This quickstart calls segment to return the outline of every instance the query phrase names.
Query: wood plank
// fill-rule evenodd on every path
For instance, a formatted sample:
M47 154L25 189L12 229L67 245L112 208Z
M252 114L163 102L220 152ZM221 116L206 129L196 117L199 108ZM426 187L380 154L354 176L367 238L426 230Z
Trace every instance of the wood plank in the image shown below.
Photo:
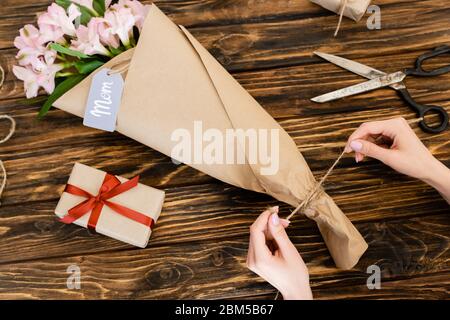
M324 289L319 285L315 286L313 290L314 294L314 299L319 300L334 300L349 299L354 300L358 299L398 300L448 300L450 293L450 272L445 271L443 272L438 272L428 275L421 275L403 279L387 281L383 281L382 285L380 290L368 290L367 286L363 284L357 285L350 285L344 286L338 283L336 286L324 286ZM260 295L253 295L241 297L237 297L237 299L260 300L273 300L276 294L275 290L272 292Z
M383 11L382 26L383 36L378 37L375 30L372 37L364 23L357 24L346 20L339 38L332 38L337 23L336 16L316 17L283 22L236 25L196 29L192 28L192 33L198 38L229 71L238 70L261 69L309 63L314 59L311 55L314 50L345 53L351 58L369 57L402 54L409 52L421 50L428 50L440 44L447 44L450 39L450 21L446 19L450 11L444 0L437 1L409 1L407 5L394 5ZM421 12L420 16L410 12Z
M317 6L310 3L306 0L291 2L284 0L280 0L275 3L270 1L249 1L237 0L225 2L218 0L203 0L177 1L157 0L153 1L147 0L139 0L145 4L149 4L153 2L177 23L192 27L213 26L228 24L239 24L251 22L290 20L307 16L316 15L332 15L328 12ZM45 11L51 0L34 0L31 2L28 0L3 0L0 10L4 22L0 22L0 30L5 29L5 34L0 37L4 39L9 39L10 34L6 33L7 28L10 30L17 30L26 23L32 23L36 18L36 13ZM388 4L394 2L393 0L388 0ZM2 47L5 44L0 42Z
M212 0L171 1L161 0L152 1L147 0L140 1L146 3L154 2L177 23L190 27L216 26L251 23L272 22L307 19L321 19L322 25L327 26L328 32L324 34L330 39L337 23L337 18L335 14L311 3L307 0L299 0L295 1L285 0L272 1L264 0L253 1L237 0L230 1ZM0 22L0 48L10 47L13 40L19 28L28 23L35 23L37 13L46 11L47 6L53 1L49 0L3 0L0 10L2 18ZM409 8L413 13L418 7L426 14L430 14L430 10L444 7L445 2L439 1L384 0L380 5L383 11L383 18L386 16L395 17L393 10L403 9L404 12ZM350 26L359 26L358 30L367 31L364 20L357 24L350 20L344 19L342 30L346 29Z
M363 285L339 287L333 289L323 288L325 289L317 288L315 291L315 299L361 299L400 300L408 299L415 300L448 300L450 292L450 271L424 276L414 277L392 281L384 282L380 290L368 290L367 286ZM330 290L332 293L330 296Z
M165 1L157 0L155 1L143 0L141 2L148 4L153 2L170 17L175 23L184 25L188 27L196 27L228 25L232 24L253 23L269 21L289 20L320 15L331 15L331 14L317 6L310 3L306 0L302 0L294 2L290 2L282 0L275 3L270 1L252 1L250 2L241 0L225 2L218 0ZM24 25L29 23L36 24L36 14L46 11L47 6L53 1L47 0L34 0L31 4L29 0L4 0L0 9L2 19L0 22L0 49L8 48L12 47L12 43L19 29ZM276 15L272 14L276 9Z
M244 19L252 23L229 24L201 27L190 27L191 32L230 70L242 70L257 69L306 63L312 61L311 54L316 49L337 52L346 52L353 58L357 57L399 54L420 50L427 50L440 44L448 43L450 39L450 22L447 18L450 10L446 5L446 0L421 0L402 2L390 1L383 12L382 27L383 37L377 37L377 31L368 32L365 23L356 23L346 19L343 24L341 35L336 39L332 37L337 23L337 16L305 0L301 0L292 8L292 1L284 0L279 2L267 1L255 1L249 2L241 0L233 6L222 4L211 12L207 9L208 2L200 5L194 1L194 8L185 7L185 16L178 19L175 13L173 18L176 23L191 23L203 16L210 21L216 17L215 12L222 12L226 6L225 17L238 16L248 8L258 2L260 7L272 7L272 10L266 10L266 15L278 12L283 16L284 7L304 13L290 21L254 23L258 21L244 15ZM35 22L36 7L31 7L28 11L25 7L18 18L14 13L2 19L0 33L0 49L12 48L14 38L20 27L27 23ZM255 11L251 10L247 15L258 10L256 5ZM368 34L373 36L367 41ZM395 43L395 46L386 44L388 43ZM417 15L410 12L421 12ZM166 7L167 12L172 11ZM178 2L182 6L184 2Z
M244 237L233 241L204 241L200 243L155 248L151 246L144 250L129 250L120 252L55 259L48 259L23 263L0 265L0 298L51 298L57 296L61 299L74 298L132 298L136 299L153 298L177 299L188 298L227 298L253 295L270 294L274 291L269 285L246 269L245 264L247 245ZM450 226L446 214L417 219L399 220L374 224L370 223L359 226L366 238L371 239L369 250L355 269L350 271L340 271L332 267L332 262L319 248L310 244L297 246L309 266L313 292L318 288L318 298L353 297L352 288L359 287L359 295L367 280L366 267L376 263L382 269L382 286L389 281L406 278L414 278L415 285L427 288L419 279L426 281L428 276L439 277L444 289L438 290L426 290L421 294L425 297L438 297L442 296L442 290L448 291L450 264L448 231ZM66 288L67 268L71 265L78 265L81 271L81 290L70 290ZM366 296L373 294L378 298L384 292L367 290ZM396 291L396 298L408 296L408 292ZM341 287L348 288L341 293L338 292ZM309 234L313 241L317 237ZM393 288L388 282L387 288Z
M166 190L166 198L163 211L154 231L151 242L152 246L177 245L181 243L215 240L220 241L239 237L247 232L249 227L264 208L279 203L268 196L232 187L222 183L164 189ZM391 172L384 177L379 177L380 165L376 164L366 167L362 170L356 168L337 169L326 185L326 189L340 207L354 223L362 223L382 221L386 220L449 213L449 207L436 191L421 183ZM2 240L0 244L0 263L81 254L130 249L128 245L104 236L91 234L88 230L72 225L65 225L57 221L53 211L57 202L56 198L50 201L39 199L33 202L0 207L0 233ZM300 216L294 219L291 227L293 235L299 235L299 243L309 243L312 247L323 242L314 222ZM44 184L40 188L53 196L58 197L63 188L62 184L52 191ZM293 209L282 203L281 208L282 215L286 215ZM328 256L327 250L323 247L323 255ZM379 195L383 195L383 201L379 202ZM22 254L17 255L18 249Z

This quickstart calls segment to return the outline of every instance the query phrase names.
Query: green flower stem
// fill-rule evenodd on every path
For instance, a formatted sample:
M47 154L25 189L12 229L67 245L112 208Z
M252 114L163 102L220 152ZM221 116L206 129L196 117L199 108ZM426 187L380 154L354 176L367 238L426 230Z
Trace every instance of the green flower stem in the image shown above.
M131 31L130 40L129 47L126 49L129 49L135 47L136 47L136 39L135 39L133 34Z
M95 17L100 17L101 15L94 10L89 10L91 14Z
M63 62L66 62L67 60L63 55L57 54L56 58Z
M63 65L64 69L68 69L74 66L75 66L76 62L65 62L67 63L63 63ZM66 59L65 61L67 61Z
M114 58L115 56L114 55L110 50L106 49L107 51L107 56L110 58Z
M66 77L77 75L77 73L71 72L58 72L55 77L57 78L61 78Z

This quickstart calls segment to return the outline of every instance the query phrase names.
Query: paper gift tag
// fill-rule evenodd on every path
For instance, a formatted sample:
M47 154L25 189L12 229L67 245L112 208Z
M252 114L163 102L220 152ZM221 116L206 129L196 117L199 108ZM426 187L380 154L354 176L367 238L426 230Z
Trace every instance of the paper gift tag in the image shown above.
M121 74L110 74L111 70L106 68L101 70L93 77L86 106L83 124L86 126L102 130L111 132L115 131L117 116L119 109L124 85L124 81Z

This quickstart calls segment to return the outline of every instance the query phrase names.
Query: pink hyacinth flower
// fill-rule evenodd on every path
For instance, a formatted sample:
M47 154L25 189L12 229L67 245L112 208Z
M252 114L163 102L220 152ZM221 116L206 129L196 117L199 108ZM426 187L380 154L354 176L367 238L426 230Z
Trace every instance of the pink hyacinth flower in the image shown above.
M75 50L79 51L85 54L90 55L101 54L99 55L111 56L110 52L106 49L100 41L100 36L98 30L98 22L92 18L87 27L81 24L76 31L76 39L72 40L72 44L71 48Z
M42 57L45 51L44 47L41 48L43 49L35 49L30 47L26 47L26 48L21 49L16 56L16 58L21 66L30 66L35 70L41 70L46 67L44 61L43 63Z
M40 33L38 29L32 25L27 25L20 29L20 35L14 39L14 44L19 50L16 58L21 66L32 65L36 69L44 68L44 65L40 58L44 54L45 50L42 39Z
M135 19L130 8L119 7L117 4L112 6L107 10L105 14L105 18L111 28L111 33L118 36L123 45L129 48L130 44L130 37L132 33L133 26L135 25Z
M112 29L107 20L103 18L93 18L89 21L92 25L92 29L93 27L98 33L99 34L101 43L106 46L112 47L117 49L120 45L120 42L118 38L114 33L113 35Z
M49 47L48 46L45 50L44 55L44 60L46 64L46 65L50 65L54 64L55 61L57 56L57 52Z
M63 69L63 65L51 64L47 65L39 72L34 71L30 66L27 67L13 66L13 72L17 78L23 81L26 95L28 99L36 97L38 94L39 88L42 87L49 95L53 92L55 88L55 77L56 73Z
M40 48L42 47L44 42L42 40L41 35L38 29L34 26L30 24L23 26L23 28L19 30L20 35L19 36L15 38L14 43L15 47L19 49L23 49L28 47L33 48Z
M74 36L76 35L76 29L74 23L75 19L81 16L81 14L77 6L73 4L70 5L67 12L60 6L55 3L49 6L47 12L39 16L38 21L39 27L48 30L49 27L53 28L53 31L65 34L65 35Z
M118 4L116 5L119 7L128 8L132 11L131 12L135 19L135 23L139 30L141 31L146 17L151 7L147 5L143 5L140 1L134 0L119 0Z
M56 26L47 24L41 24L40 23L39 28L41 35L42 40L46 43L51 42L61 43L65 43L64 34L63 30L60 28Z

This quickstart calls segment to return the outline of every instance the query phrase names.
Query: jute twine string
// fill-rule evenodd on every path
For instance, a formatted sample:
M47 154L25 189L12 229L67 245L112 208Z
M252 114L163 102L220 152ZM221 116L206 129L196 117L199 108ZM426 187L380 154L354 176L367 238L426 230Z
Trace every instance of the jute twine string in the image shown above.
M341 0L340 10L339 15L339 21L336 30L335 29L334 37L336 37L340 29L344 13L345 10L347 6L348 2L348 0Z
M121 75L126 72L127 72L130 65L131 60L125 60L123 61L118 63L114 65L109 69L111 69L108 73L108 75L121 74Z
M290 221L293 216L300 211L310 206L312 201L321 193L322 187L325 182L326 181L345 154L345 148L321 179L315 186L313 189L307 196L289 215L286 220ZM423 120L423 118L418 118L406 121L410 124L418 123ZM278 290L274 299L277 300L279 296L279 292Z
M307 196L290 214L286 219L289 220L297 213L301 210L306 208L309 207L312 201L321 191L323 185L334 169L343 157L345 154L345 148L332 165L328 170L323 176L319 182L317 183L313 189ZM417 119L413 119L406 121L410 124L418 123L419 122L423 120L423 118L415 118Z
M0 140L0 144L2 144L6 142L12 137L15 132L16 128L16 123L14 119L11 116L7 115L0 115L0 120L4 120L5 119L9 121L10 123L10 128L9 132L4 138ZM6 169L2 160L0 160L0 168L2 172L2 182L0 185L0 199L3 192L6 186L7 180L7 173ZM4 71L2 67L0 65L0 88L2 87L4 80ZM1 201L0 204L1 206Z
M4 70L0 64L0 88L1 88L4 82L4 81L5 76L4 78L5 73Z
M309 206L310 202L315 198L320 191L322 186L337 165L345 154L345 149L344 149L339 156L321 179L316 185L312 191L309 194L291 213L286 219L289 220L298 212L303 209Z

